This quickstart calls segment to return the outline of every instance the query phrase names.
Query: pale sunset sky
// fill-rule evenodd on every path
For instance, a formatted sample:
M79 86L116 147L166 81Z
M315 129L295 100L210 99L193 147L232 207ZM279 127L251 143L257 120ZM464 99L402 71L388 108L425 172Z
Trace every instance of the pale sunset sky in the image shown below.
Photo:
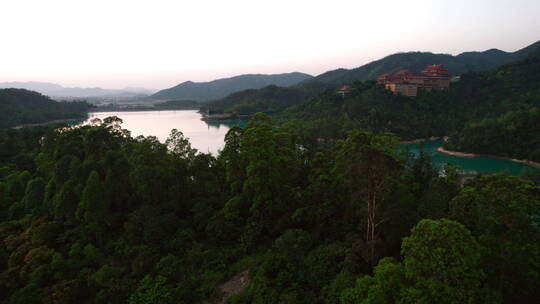
M247 73L278 73L298 71L316 75L335 68L354 68L396 52L413 51L427 51L457 55L465 51L481 51L492 48L512 52L540 40L540 0L420 0L394 1L334 0L330 1L278 0L269 1L255 0L193 0L187 1L147 0L2 0L0 8L0 82L13 81L35 81L52 82L67 86L118 88L138 86L154 89L170 87L184 81L205 81Z

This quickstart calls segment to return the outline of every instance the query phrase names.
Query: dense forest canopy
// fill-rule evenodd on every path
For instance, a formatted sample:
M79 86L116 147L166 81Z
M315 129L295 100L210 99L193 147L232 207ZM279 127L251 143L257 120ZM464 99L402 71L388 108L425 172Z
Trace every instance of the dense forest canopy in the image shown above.
M41 123L54 120L63 119L85 119L90 106L85 102L57 102L39 93L22 89L0 89L0 128L5 128L12 127L23 124Z
M461 188L457 168L446 167L442 176L425 153L416 158L395 151L399 139L393 135L357 129L348 133L345 141L327 145L292 129L276 128L268 116L257 113L245 128L232 127L226 136L224 150L216 157L195 151L180 131L173 130L164 144L152 136L132 138L116 116L81 127L0 131L0 138L17 138L14 145L0 140L3 155L0 175L0 303L219 303L224 297L222 283L240 273L246 274L247 288L227 299L228 303L450 303L532 303L540 298L540 221L540 185L534 179L495 175L474 179Z
M485 118L479 121L469 123L463 128L452 134L445 146L448 149L459 151L468 151L482 154L503 156L525 160L525 159L540 163L540 107L531 107L526 109L507 112L507 113L495 118Z
M225 112L243 115L252 115L258 112L264 112L270 114L279 112L291 106L299 104L313 94L310 90L303 90L295 88L291 88L274 86L268 86L264 88L256 90L247 90L235 93L225 98L214 101L207 104L201 107L214 113L221 113Z

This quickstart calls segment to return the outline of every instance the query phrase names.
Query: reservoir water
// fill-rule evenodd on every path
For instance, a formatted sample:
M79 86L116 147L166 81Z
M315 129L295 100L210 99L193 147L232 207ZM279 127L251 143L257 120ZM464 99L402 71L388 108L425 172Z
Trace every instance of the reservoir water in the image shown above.
M229 125L219 124L208 124L201 120L201 115L195 110L179 110L175 111L160 111L106 112L96 112L90 113L89 118L85 123L95 118L102 119L111 116L119 116L123 121L122 127L131 131L132 138L140 135L149 136L156 136L162 143L166 140L171 130L176 129L182 132L190 140L192 147L203 153L211 153L216 156L219 150L223 148L225 135L229 129Z
M458 157L442 153L436 150L443 144L442 138L437 140L429 141L418 144L405 144L401 146L401 149L407 149L414 154L418 156L420 149L421 149L430 154L435 164L439 167L441 167L447 164L458 166L464 171L469 172L491 173L500 172L506 172L517 176L526 170L539 170L530 166L504 159L488 157Z
M208 123L201 120L201 116L196 110L179 110L177 111L145 111L123 112L92 112L86 123L95 118L102 119L109 116L117 116L123 119L123 128L130 130L133 137L140 135L148 136L153 135L163 142L168 136L172 128L176 128L188 137L193 147L201 152L216 155L224 145L224 137L232 124ZM441 167L447 163L461 167L464 171L488 173L499 172L508 172L516 175L521 173L525 170L538 170L533 167L503 159L486 157L476 157L472 158L458 157L441 153L435 150L443 144L442 139L417 144L402 145L400 149L407 149L414 154L418 154L421 148L428 152L437 166Z

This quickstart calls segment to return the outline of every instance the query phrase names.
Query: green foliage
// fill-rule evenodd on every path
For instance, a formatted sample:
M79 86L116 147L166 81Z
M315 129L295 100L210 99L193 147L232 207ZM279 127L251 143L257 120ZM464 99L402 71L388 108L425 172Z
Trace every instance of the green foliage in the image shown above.
M192 148L188 138L185 137L182 132L181 132L176 129L172 129L169 136L166 140L165 144L171 153L172 152L177 157L190 160L194 158L194 157L198 150Z
M401 296L401 290L405 287L407 282L403 265L399 263L392 258L385 258L380 260L378 266L375 268L373 277L368 276L364 276L358 279L354 287L346 289L343 291L340 299L342 304L347 304L360 303L364 304L371 303L395 303L400 302Z
M24 198L21 201L24 206L25 213L37 212L39 214L41 213L41 209L44 197L45 188L45 184L43 178L39 177L29 181L26 187Z
M508 112L501 116L494 118L487 118L477 122L472 122L455 134L451 136L449 141L445 146L449 149L457 151L468 151L481 154L486 154L503 156L540 162L540 141L536 139L540 133L540 108L536 107L530 107L530 108ZM540 93L535 97L536 103L540 100Z
M341 303L429 303L433 302L444 303L480 303L486 299L490 304L498 301L497 295L485 287L485 275L480 265L481 247L467 229L459 223L445 219L437 220L423 219L413 228L409 237L404 238L402 248L403 262L399 263L391 258L383 258L374 270L374 275L359 278L354 288L344 290L341 296Z
M242 115L251 115L258 112L275 113L283 110L286 108L302 103L315 94L320 92L320 89L307 89L296 87L280 87L273 85L264 88L247 90L234 93L224 98L209 102L204 108L217 113L225 112L234 113Z
M158 276L155 278L147 274L140 282L138 287L134 293L130 297L128 303L131 304L163 304L170 303L171 290L166 284L166 280L164 277Z
M508 64L486 72L472 72L464 73L459 81L451 84L448 90L440 91L422 92L415 98L395 95L373 81L357 82L353 83L354 91L342 97L333 90L328 90L312 98L306 102L287 109L278 114L279 121L286 121L290 119L305 121L303 125L315 137L331 140L346 138L347 131L357 128L365 128L379 133L389 131L407 140L437 136L451 136L445 146L451 150L491 154L523 159L537 160L540 154L538 138L540 92L537 85L540 80L540 75L536 72L540 67L540 56L535 54L520 61Z
M309 75L296 72L292 73L268 75L252 74L235 76L235 77L219 79L209 82L204 82L196 83L188 81L171 88L162 90L152 95L153 98L161 100L165 99L190 100L205 101L223 98L232 93L250 89L256 89L265 87L269 85L286 86L294 85L301 81L311 77Z
M419 222L411 232L411 236L403 239L402 251L406 278L414 281L413 285L404 292L407 303L427 303L431 301L436 301L440 303L476 303L482 299L482 287L485 276L484 272L480 269L481 248L466 228L459 223L444 219L438 220L425 219Z
M195 152L181 132L174 130L165 144L152 137L131 137L118 117L110 117L87 126L61 128L53 130L0 132L0 137L13 138L17 145L0 163L0 303L189 303L222 302L227 295L230 303L376 303L451 302L498 301L498 290L507 302L534 302L538 289L538 184L504 176L478 179L460 189L456 168L446 168L442 176L432 165L427 154L417 159L395 152L397 138L388 133L359 130L349 132L347 140L330 144L318 141L311 132L294 133L288 128L276 128L268 115L256 113L245 128L231 128L225 139L226 145L218 157ZM27 163L16 161L18 152L27 155L31 161ZM459 223L443 219L449 217L462 222L472 233Z
M540 283L540 269L537 263L540 258L540 235L539 231L540 207L540 187L530 182L507 176L487 176L474 181L462 190L450 203L450 211L452 217L466 225L478 239L481 245L487 248L483 262L489 275L490 283L503 294L506 302L527 302L539 297Z
M47 97L35 92L22 89L0 89L0 129L12 127L23 124L41 123L59 119L84 119L90 106L85 102L56 102Z
M77 210L77 217L81 220L87 223L107 223L107 218L109 213L108 210L109 205L104 196L104 187L100 179L99 175L96 171L92 171L88 178L82 194L81 201Z

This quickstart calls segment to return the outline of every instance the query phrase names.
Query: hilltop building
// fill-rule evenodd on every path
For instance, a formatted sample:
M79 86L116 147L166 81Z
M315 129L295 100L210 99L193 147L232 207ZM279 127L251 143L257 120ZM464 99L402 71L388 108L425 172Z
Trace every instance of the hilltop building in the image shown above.
M401 94L407 96L416 97L419 89L429 91L433 89L447 89L450 85L450 76L447 69L440 65L430 65L421 71L420 75L416 75L407 70L401 70L392 75L386 74L381 75L377 80L378 83L384 85L386 89L391 91L395 94Z
M339 89L338 89L337 93L341 95L342 95L343 98L346 94L347 94L351 92L352 92L353 88L349 85L345 85L343 86Z

